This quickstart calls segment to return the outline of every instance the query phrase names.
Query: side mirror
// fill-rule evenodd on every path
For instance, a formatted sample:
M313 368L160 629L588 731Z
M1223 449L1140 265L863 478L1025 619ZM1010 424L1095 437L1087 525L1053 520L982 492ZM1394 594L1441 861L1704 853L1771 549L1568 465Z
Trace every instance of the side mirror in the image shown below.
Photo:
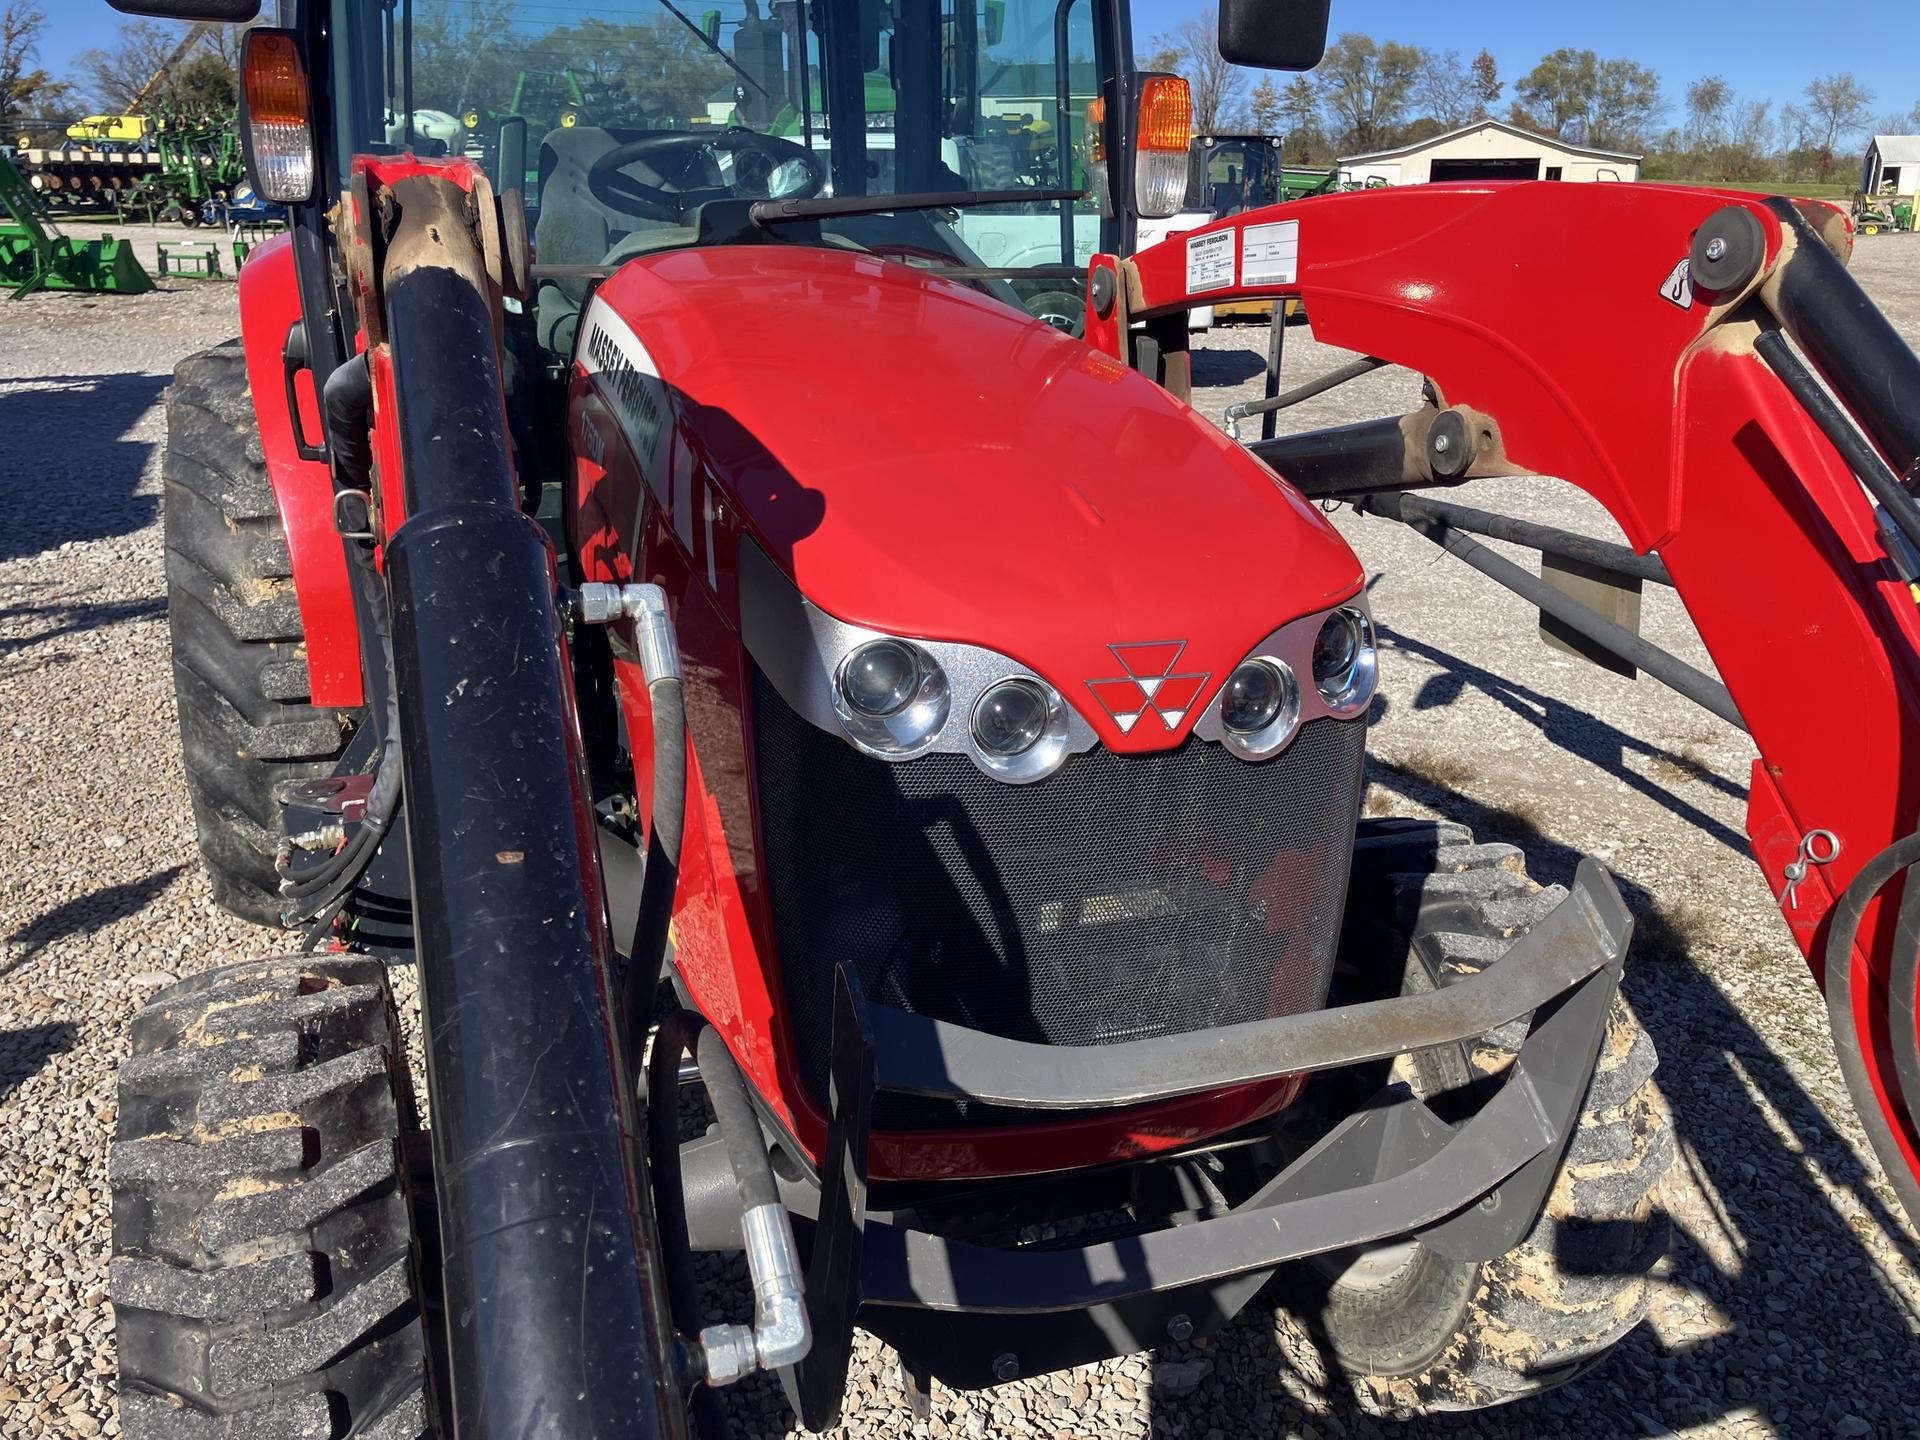
M1253 68L1298 71L1309 70L1319 62L1325 53L1331 0L1219 0L1218 47L1223 58L1232 63Z
M246 23L256 18L260 8L259 0L108 0L112 8L123 13L173 20L221 23Z

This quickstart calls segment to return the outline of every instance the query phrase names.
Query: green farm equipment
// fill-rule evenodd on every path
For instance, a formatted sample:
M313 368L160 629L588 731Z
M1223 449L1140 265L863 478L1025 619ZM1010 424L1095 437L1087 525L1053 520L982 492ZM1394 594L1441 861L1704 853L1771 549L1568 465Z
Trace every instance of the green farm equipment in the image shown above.
M1858 234L1875 235L1882 233L1912 232L1915 228L1915 202L1913 198L1901 197L1856 201L1855 223Z
M76 290L127 294L152 291L154 284L127 241L105 234L79 241L61 234L5 152L0 152L0 209L8 218L0 219L0 282L16 299L37 289Z

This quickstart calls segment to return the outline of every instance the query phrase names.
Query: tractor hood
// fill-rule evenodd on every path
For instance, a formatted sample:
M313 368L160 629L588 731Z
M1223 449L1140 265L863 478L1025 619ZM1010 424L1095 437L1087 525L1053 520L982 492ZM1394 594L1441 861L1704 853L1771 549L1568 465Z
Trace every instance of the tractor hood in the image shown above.
M1112 358L979 292L867 254L772 245L680 251L630 263L603 285L581 321L579 351L655 489L689 548L714 549L713 521L741 528L815 606L844 621L898 635L990 647L1050 678L1111 745L1150 749L1155 739L1118 733L1086 686L1117 674L1113 645L1185 641L1180 670L1209 675L1204 702L1257 641L1287 622L1355 595L1363 578L1357 559L1319 511L1187 406Z

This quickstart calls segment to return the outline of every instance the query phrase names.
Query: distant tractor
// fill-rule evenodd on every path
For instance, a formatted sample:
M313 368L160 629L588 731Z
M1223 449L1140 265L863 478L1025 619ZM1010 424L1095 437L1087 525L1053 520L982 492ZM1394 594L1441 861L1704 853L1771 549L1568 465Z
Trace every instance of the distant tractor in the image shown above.
M1277 203L1332 191L1336 180L1336 171L1284 165L1282 137L1275 134L1198 135L1191 141L1188 192L1183 214L1204 215L1206 219L1219 219ZM1257 300L1215 305L1212 310L1214 320L1266 322L1273 317L1272 301ZM1290 319L1302 312L1300 300L1288 299L1284 315Z

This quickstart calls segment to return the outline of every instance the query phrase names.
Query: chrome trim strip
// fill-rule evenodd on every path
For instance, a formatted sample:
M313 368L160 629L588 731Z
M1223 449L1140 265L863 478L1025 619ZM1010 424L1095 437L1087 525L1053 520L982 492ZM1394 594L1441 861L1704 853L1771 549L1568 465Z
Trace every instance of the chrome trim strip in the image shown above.
M1089 750L1099 742L1097 732L1067 697L1067 689L1011 659L986 648L877 631L841 621L809 602L749 536L740 540L738 563L742 639L748 652L786 702L808 722L876 758L900 764L930 753L964 754L984 773L1009 784L1032 783L1054 772L1059 761L1035 772L995 767L973 742L970 722L978 701L992 685L1011 678L1032 678L1065 700L1065 733L1056 752L1049 741L1041 746L1060 759ZM906 753L876 749L849 733L835 702L836 677L846 657L866 642L886 638L910 641L938 661L948 679L948 717L929 743ZM1309 721L1321 718L1363 722L1370 703L1345 712L1329 706L1311 680L1314 642L1327 616L1340 607L1368 611L1363 593L1283 625L1250 648L1243 660L1264 657L1285 661L1298 681L1299 717L1286 741L1269 750L1252 751L1222 725L1219 690L1209 697L1192 733L1208 743L1223 744L1241 759L1260 764L1284 753Z

